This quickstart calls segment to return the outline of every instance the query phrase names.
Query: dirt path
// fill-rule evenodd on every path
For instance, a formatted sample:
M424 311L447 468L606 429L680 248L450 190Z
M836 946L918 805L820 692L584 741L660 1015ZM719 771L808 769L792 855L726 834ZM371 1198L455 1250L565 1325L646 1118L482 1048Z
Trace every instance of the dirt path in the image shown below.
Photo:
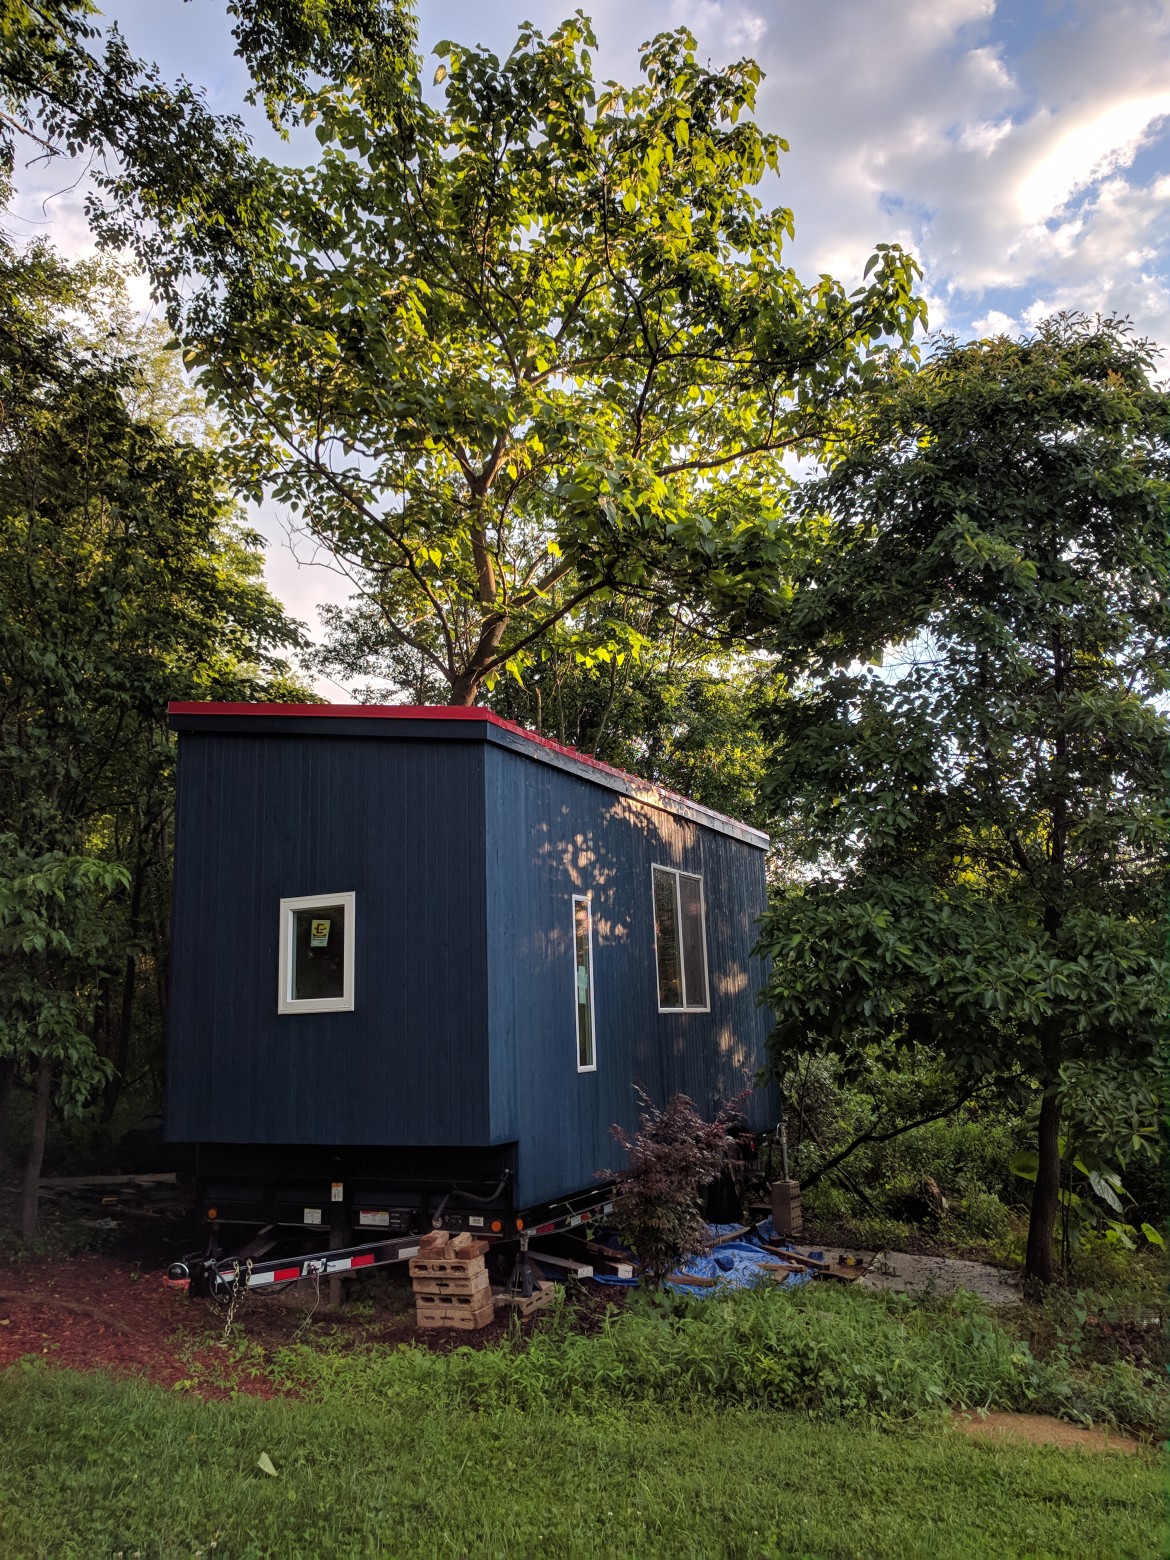
M1036 1445L1050 1445L1065 1449L1076 1448L1090 1451L1132 1454L1151 1449L1145 1443L1106 1427L1082 1427L1045 1415L991 1411L981 1412L965 1412L955 1414L950 1423L951 1429L972 1439L995 1443L1020 1442Z
M989 1264L939 1256L884 1251L876 1255L870 1271L860 1282L864 1288L896 1290L909 1293L935 1293L948 1296L960 1289L971 1291L990 1303L998 1305L1019 1304L1021 1299L1021 1283L1017 1274Z

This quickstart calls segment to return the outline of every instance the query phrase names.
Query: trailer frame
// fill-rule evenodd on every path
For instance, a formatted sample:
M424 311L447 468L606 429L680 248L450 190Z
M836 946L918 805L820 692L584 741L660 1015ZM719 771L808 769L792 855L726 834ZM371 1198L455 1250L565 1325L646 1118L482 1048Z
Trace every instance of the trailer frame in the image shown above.
M244 1292L310 1280L339 1279L408 1260L417 1254L423 1231L293 1256L266 1258L266 1253L279 1238L276 1225L263 1228L233 1256L217 1255L218 1233L213 1224L212 1240L205 1254L190 1253L170 1265L164 1281L170 1289L205 1295L225 1304ZM606 1186L527 1211L513 1220L513 1228L476 1232L494 1246L518 1245L518 1252L509 1287L528 1298L536 1281L530 1263L530 1240L580 1229L613 1213L612 1188ZM456 1214L450 1224L456 1234L467 1229L462 1217ZM431 1229L447 1228L442 1215L432 1219Z

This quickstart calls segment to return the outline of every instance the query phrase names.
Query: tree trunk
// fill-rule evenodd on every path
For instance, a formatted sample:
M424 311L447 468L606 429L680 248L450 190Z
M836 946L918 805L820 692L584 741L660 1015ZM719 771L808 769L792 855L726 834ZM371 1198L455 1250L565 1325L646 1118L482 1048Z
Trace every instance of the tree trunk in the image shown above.
M471 671L466 671L457 677L450 687L449 705L469 707L474 705L478 693L479 679Z
M5 1164L6 1124L8 1103L15 1071L15 1058L0 1058L0 1168Z
M105 1088L101 1121L105 1125L113 1119L129 1063L137 982L137 958L135 952L127 952L124 967L116 1048L112 1058L114 1070ZM145 847L140 839L134 872L128 918L127 937L132 946L140 938L143 900L149 864L144 853Z
M21 1201L21 1234L23 1239L30 1240L37 1235L39 1207L39 1182L43 1162L51 1096L52 1074L52 1061L46 1057L41 1059L36 1074L35 1101L31 1136Z
M129 1060L133 1020L133 1007L136 990L136 961L133 954L128 954L125 961L122 986L122 996L116 1048L112 1059L114 1070L106 1084L101 1115L101 1124L108 1124L112 1119L117 1106Z
M1037 1175L1032 1202L1024 1271L1025 1281L1045 1286L1055 1281L1054 1231L1059 1208L1061 1169L1059 1149L1060 1110L1053 1085L1049 1084L1042 1100L1039 1123Z

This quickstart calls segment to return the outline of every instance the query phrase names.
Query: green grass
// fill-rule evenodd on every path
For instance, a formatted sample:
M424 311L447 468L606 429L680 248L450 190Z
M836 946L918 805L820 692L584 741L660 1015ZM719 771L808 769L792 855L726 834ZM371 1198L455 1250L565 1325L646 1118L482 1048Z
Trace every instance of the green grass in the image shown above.
M928 1557L1033 1556L1155 1557L1164 1554L1163 1475L1153 1454L1132 1457L974 1444L940 1427L906 1434L747 1409L683 1413L657 1406L586 1412L495 1408L475 1413L435 1404L375 1402L338 1391L313 1400L203 1402L133 1382L21 1366L0 1378L0 1552L9 1560L25 1557L225 1557L506 1556L770 1557L779 1555ZM271 1458L276 1478L257 1468L261 1452Z
M514 1408L530 1413L550 1408L589 1412L599 1405L655 1403L664 1408L750 1407L799 1413L819 1420L852 1419L880 1425L926 1420L948 1405L1055 1413L1082 1423L1101 1423L1160 1434L1168 1419L1166 1374L1118 1360L1075 1359L1061 1342L1051 1340L1046 1358L1038 1359L1025 1339L1012 1333L972 1295L934 1302L817 1284L792 1291L771 1287L720 1300L683 1302L664 1307L635 1304L591 1337L576 1331L569 1315L546 1314L544 1326L520 1348L460 1349L442 1356L419 1350L338 1355L307 1344L282 1352L277 1367L286 1382L312 1395L343 1394L381 1405L441 1404L458 1411Z

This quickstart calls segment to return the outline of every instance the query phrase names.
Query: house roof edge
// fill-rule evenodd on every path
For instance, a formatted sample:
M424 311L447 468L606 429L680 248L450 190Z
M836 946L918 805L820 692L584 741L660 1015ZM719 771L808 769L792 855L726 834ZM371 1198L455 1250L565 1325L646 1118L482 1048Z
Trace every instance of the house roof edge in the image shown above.
M258 722L261 730L266 720L305 721L345 720L350 722L399 720L413 722L456 722L481 726L483 738L626 795L633 800L681 816L765 851L771 843L766 833L668 789L540 735L481 707L441 706L295 704L172 701L167 707L170 727L183 732L209 728L203 723L213 720L218 731L224 719Z

